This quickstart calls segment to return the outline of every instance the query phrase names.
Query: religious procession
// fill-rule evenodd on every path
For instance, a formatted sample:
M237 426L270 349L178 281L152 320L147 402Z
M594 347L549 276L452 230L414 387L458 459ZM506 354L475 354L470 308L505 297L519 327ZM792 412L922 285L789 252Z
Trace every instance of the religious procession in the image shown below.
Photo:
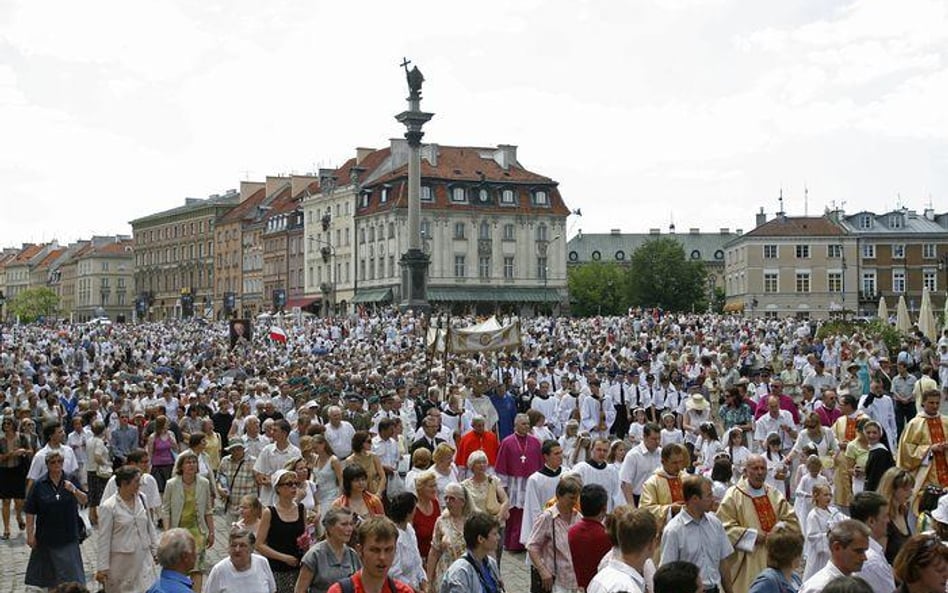
M388 309L344 318L250 321L235 341L233 324L201 322L6 326L2 328L0 478L3 546L29 546L24 587L53 591L256 593L501 593L507 565L526 565L531 593L812 593L820 591L942 593L948 577L948 417L942 412L948 383L948 330L935 341L916 330L903 333L894 345L867 331L828 332L816 322L633 310L623 317L503 319L432 319ZM94 572L85 570L82 542L94 537ZM228 541L214 540L223 524Z

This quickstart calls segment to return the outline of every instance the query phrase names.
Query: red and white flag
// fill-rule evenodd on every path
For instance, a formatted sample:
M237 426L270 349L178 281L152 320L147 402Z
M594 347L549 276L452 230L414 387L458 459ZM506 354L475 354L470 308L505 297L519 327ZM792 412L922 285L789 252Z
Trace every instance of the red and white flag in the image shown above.
M269 334L270 339L276 341L287 343L287 335L281 327L277 326L271 326Z

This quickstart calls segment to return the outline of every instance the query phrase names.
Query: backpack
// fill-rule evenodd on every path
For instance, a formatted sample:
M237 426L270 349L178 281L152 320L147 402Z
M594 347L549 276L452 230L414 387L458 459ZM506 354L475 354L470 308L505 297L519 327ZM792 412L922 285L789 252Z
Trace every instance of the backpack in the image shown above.
M337 581L341 588L342 593L355 593L354 581L351 576ZM387 576L386 581L391 592L392 593L397 593L395 582L392 578Z

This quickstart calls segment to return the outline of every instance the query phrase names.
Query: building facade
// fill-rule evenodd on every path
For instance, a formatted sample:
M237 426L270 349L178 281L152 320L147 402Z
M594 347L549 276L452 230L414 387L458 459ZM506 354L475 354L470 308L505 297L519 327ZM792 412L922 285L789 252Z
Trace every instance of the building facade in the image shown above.
M240 202L232 209L220 217L215 224L214 237L215 266L214 283L215 318L226 318L231 316L244 314L243 301L243 279L244 255L243 240L244 226L263 214L258 209L266 197L266 184L262 182L243 181L240 190Z
M72 258L75 267L73 320L80 322L103 316L118 322L130 321L133 317L135 301L135 257L133 240L125 235L115 237L93 237L89 244L77 251Z
M904 295L911 312L916 312L920 306L922 290L926 288L931 292L933 308L943 309L948 282L948 215L936 216L933 210L928 209L919 214L915 211L905 208L880 214L864 211L848 215L841 211L834 211L829 215L857 242L857 257L853 259L858 285L858 310L861 315L875 315L879 301L884 298L890 310L894 311L900 296Z
M608 233L578 233L567 242L567 266L577 266L593 262L613 263L628 266L632 254L640 247L650 240L662 237L674 239L681 245L687 259L703 261L708 274L708 294L713 298L714 291L725 287L725 245L742 234L741 228L733 232L728 228L722 228L716 233L702 233L699 228L690 228L687 233L677 233L674 225L670 225L667 234L662 234L659 228L651 228L648 233L623 233L618 229L614 229Z
M424 248L430 258L427 298L435 309L477 312L509 311L528 315L542 311L558 312L568 306L566 275L566 219L570 213L553 179L527 170L518 162L516 146L502 145L495 148L446 146L427 144L422 146L421 181L421 234ZM353 257L354 278L357 286L352 302L359 304L401 302L401 255L407 251L407 166L409 151L407 140L395 139L377 167L363 178L356 202Z
M136 313L140 318L155 320L207 315L214 307L214 226L217 219L236 206L241 198L235 189L222 195L213 195L206 199L187 198L183 206L143 217L130 222L133 230L135 261L135 275Z
M725 260L726 311L773 318L825 319L844 311L853 311L857 308L858 287L856 266L857 243L855 238L847 235L844 228L828 217L791 217L780 213L768 222L765 215L758 215L757 228L729 242L724 248Z

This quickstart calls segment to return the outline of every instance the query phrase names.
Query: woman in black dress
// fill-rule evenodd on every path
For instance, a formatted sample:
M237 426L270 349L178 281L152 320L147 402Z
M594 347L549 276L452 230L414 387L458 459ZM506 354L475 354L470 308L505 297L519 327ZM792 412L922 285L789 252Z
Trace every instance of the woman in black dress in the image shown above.
M77 484L67 479L63 472L63 455L56 451L50 451L45 458L48 474L34 483L25 502L27 543L31 550L26 572L25 585L43 588L51 588L66 582L85 583L79 536L79 505L87 503L87 497Z
M22 516L25 496L26 475L34 452L31 448L28 439L17 431L12 417L4 417L0 426L3 434L0 438L0 500L2 500L2 515L3 531L2 540L10 539L10 502L13 501L18 525L21 531L25 529L25 522Z

